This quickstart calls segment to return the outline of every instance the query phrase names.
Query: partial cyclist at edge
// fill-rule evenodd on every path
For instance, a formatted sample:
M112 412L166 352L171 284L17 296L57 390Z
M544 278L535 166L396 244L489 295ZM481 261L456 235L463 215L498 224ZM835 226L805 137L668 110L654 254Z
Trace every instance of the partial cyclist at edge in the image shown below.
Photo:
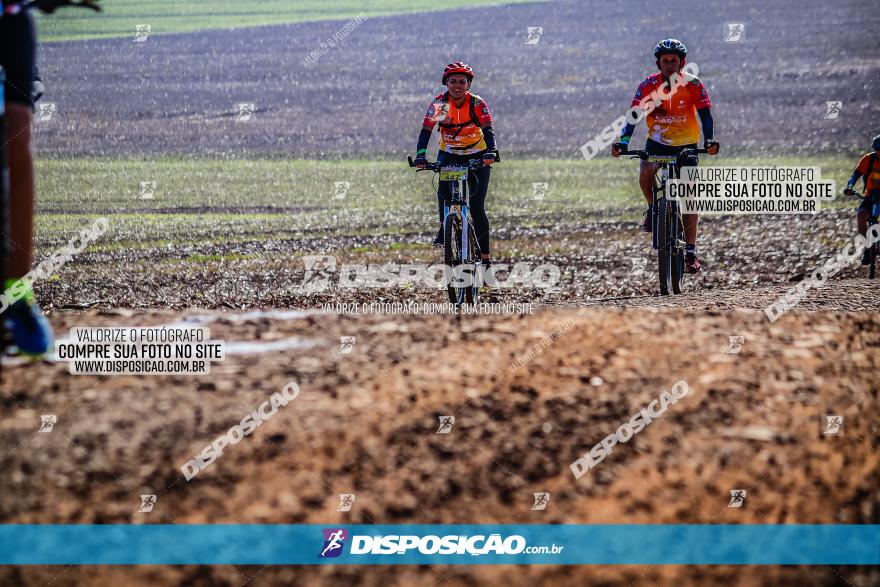
M872 151L864 154L859 161L846 185L845 195L859 195L853 190L859 178L864 180L864 195L857 209L857 229L860 236L867 236L869 218L873 205L880 202L880 134L872 139ZM862 265L870 265L870 252L867 247L863 252Z

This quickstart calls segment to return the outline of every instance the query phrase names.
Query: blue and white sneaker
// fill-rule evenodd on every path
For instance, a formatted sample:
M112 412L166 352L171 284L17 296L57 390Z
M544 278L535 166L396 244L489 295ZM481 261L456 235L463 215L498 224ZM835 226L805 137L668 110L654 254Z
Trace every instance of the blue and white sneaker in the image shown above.
M53 350L54 346L54 339L51 325L43 315L38 305L24 299L20 299L9 307L3 315L6 327L11 331L13 342L21 354L36 356L41 356Z

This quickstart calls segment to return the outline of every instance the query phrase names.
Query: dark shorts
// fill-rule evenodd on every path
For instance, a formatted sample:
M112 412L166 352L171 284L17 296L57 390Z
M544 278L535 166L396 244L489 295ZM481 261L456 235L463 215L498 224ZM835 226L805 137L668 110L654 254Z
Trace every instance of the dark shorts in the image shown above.
M873 203L880 203L880 189L874 189L870 190L862 200L857 208L859 212L865 211L870 214Z
M674 156L679 154L682 150L690 148L696 149L698 144L690 144L679 146L674 146L664 145L655 141L648 139L645 146L645 150L651 155L662 156ZM696 156L688 158L687 165L694 166L698 165L698 158Z
M5 70L6 80L4 89L6 102L16 103L33 107L32 90L34 79L36 51L36 44L35 27L31 16L27 11L14 15L4 15L0 20L0 65Z

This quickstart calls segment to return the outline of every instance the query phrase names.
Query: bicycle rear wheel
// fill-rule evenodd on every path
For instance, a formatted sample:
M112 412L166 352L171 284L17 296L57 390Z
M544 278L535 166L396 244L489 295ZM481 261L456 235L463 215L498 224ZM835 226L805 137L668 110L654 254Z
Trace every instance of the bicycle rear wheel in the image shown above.
M684 271L684 258L685 252L681 245L684 241L683 228L681 218L678 213L678 204L675 202L667 202L671 240L670 241L670 284L674 294L681 294L681 281Z
M654 212L656 216L656 220L655 224L657 233L654 238L657 244L658 258L658 278L661 295L669 295L670 289L672 289L672 267L673 263L670 231L673 227L670 224L670 216L668 206L668 202L664 197L655 201Z

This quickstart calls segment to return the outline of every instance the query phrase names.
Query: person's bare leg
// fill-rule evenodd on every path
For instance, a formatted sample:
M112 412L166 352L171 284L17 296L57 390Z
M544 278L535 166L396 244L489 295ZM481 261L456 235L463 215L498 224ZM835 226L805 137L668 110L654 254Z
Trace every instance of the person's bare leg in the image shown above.
M6 111L8 150L8 163L10 171L10 232L9 265L10 277L15 278L21 277L30 271L32 260L33 230L35 191L31 137L32 111L30 107L14 103L6 103Z
M698 214L682 214L686 244L689 245L694 245L696 244L698 228Z
M655 183L655 177L657 168L657 164L651 163L646 161L642 161L640 167L639 185L649 206L653 204L653 190Z

